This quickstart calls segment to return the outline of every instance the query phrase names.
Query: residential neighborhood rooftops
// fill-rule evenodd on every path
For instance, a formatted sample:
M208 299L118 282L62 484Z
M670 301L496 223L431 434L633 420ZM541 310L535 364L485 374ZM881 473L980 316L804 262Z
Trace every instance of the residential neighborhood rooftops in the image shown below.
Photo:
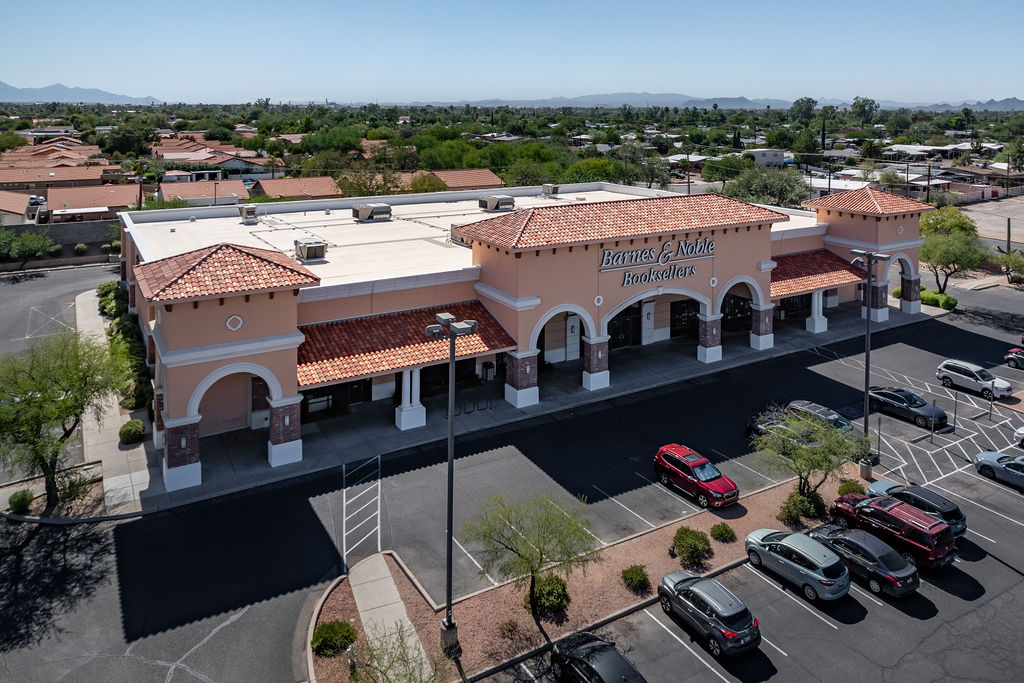
M205 181L161 183L159 187L160 196L165 200L184 199L195 199L232 196L236 195L241 199L249 199L250 195L242 180L221 180L219 181Z
M139 185L115 184L107 185L59 188L50 188L47 193L47 209L52 212L69 209L81 209L107 207L112 209L117 208L123 208L137 204L139 197Z
M254 195L264 194L274 198L288 198L301 199L314 198L341 197L342 193L333 178L328 176L310 177L267 179L257 181L252 189Z

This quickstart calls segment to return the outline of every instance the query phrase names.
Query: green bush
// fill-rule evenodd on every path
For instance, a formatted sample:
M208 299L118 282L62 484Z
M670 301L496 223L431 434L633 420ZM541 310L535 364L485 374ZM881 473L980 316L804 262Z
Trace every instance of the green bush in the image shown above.
M327 621L317 626L314 630L311 642L311 648L315 654L323 656L337 656L346 651L357 639L358 633L353 625L344 621Z
M88 491L91 481L88 477L77 474L67 475L59 484L58 495L58 500L63 503L76 500L85 496Z
M145 429L141 420L133 419L122 425L119 431L119 436L122 443L127 444L134 444L142 441L144 437Z
M645 593L651 589L651 583L644 564L636 564L623 569L621 574L626 587L634 593Z
M843 495L851 493L865 494L865 487L857 480L842 480L838 489L838 495Z
M806 497L794 490L782 505L776 519L788 525L795 526L801 524L801 518L819 518L824 514L825 504L819 493L815 492Z
M62 245L58 244L54 244L49 247L47 251L47 255L51 258L58 258L62 255L63 251Z
M120 283L116 280L107 280L99 284L96 289L98 296L102 298L111 295L116 290L120 288ZM75 246L76 254L80 247L85 247L85 244L79 244Z
M736 534L732 527L727 522L721 522L714 525L711 530L711 538L717 541L726 543L736 541Z
M684 564L698 565L713 554L711 547L710 539L706 533L684 526L679 528L675 534L673 546L676 554Z
M896 287L891 290L890 296L893 298L899 299L902 291L900 287Z
M549 574L536 578L535 590L539 618L558 614L566 609L570 601L565 580L560 576L553 574ZM526 593L523 603L525 609L530 612L529 592Z
M11 494L8 502L12 513L24 515L28 512L35 496L31 490L27 489L21 489Z
M101 245L101 252L104 254L110 254L112 250L112 246L108 243L105 243Z
M947 310L954 310L958 304L958 300L953 297L946 294L940 294L939 297L939 305L942 309Z
M925 305L941 307L945 310L954 310L958 303L957 299L944 293L940 293L934 290L922 289L920 300Z
M112 253L119 254L121 251L121 243L119 239L118 240L114 240L110 243L111 251Z
M932 306L938 306L938 293L934 291L928 290L924 290L921 294L920 299L922 304Z

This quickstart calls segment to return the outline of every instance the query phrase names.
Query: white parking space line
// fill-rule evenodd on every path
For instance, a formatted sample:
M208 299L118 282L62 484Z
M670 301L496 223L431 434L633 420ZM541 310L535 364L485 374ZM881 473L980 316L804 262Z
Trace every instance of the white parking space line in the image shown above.
M607 498L632 514L642 521L649 525L652 529L656 526L640 515L613 497L594 484L593 487L602 494L606 496Z
M760 472L748 466L736 459L730 459L719 451L712 448L711 451L733 464L738 465L751 472L767 480L774 483L775 480Z
M457 539L453 534L452 536L452 540L463 552L478 569L495 587L499 584L489 575L485 572L482 567Z
M1024 523L1022 522L990 508L962 495L945 488L937 485L932 485L936 488L949 494L964 500L991 513L996 515L1020 526L1024 527ZM979 478L983 481L987 481L987 480Z
M884 604L866 592L859 588L851 582L850 588L869 600L879 606Z
M788 657L788 654L776 645L767 639L762 632L762 641L766 643L772 647L784 656Z
M835 630L839 630L837 626L826 619L805 604L801 602L787 591L777 585L748 564L744 564L743 566L798 605L807 611L812 615Z
M967 529L967 533L977 536L989 542L997 545L997 541L977 532L972 529Z
M526 663L520 663L521 668L523 669L532 681L536 681L537 679L536 678L525 664Z
M650 484L654 485L659 490L674 498L685 506L686 506L687 511L698 511L697 507L693 506L672 491L656 482L651 480L637 472L634 472L634 474Z
M722 674L712 667L687 643L674 633L660 620L653 615L648 609L643 609L644 612L667 633L690 652L699 661L710 671L714 673L717 677L723 681L728 681Z
M603 546L607 546L607 543L600 538L588 529L584 529L590 536L596 540ZM561 512L565 517L570 517L568 513L553 501L549 499L547 499L549 503Z
M377 502L377 498L374 498L363 505L358 509L354 512L346 516L346 520L350 519L357 514L367 507L372 505Z
M922 485L931 485L933 482L941 480L947 477L951 476L960 472L964 472L968 468L973 467L973 464L967 464L951 472L944 474L929 481L924 482Z

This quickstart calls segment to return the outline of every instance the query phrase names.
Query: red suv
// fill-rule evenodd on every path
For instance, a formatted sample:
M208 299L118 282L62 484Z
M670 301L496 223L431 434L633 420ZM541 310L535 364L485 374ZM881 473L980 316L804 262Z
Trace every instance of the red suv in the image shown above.
M662 485L672 484L695 498L700 507L719 507L736 502L738 498L738 487L733 481L724 475L705 457L685 446L677 444L670 444L662 447L654 458L654 471Z
M838 497L829 511L837 525L863 528L899 551L907 562L913 565L933 568L946 567L958 557L952 530L945 522L938 520L912 505L890 497L869 497L859 494L852 493Z

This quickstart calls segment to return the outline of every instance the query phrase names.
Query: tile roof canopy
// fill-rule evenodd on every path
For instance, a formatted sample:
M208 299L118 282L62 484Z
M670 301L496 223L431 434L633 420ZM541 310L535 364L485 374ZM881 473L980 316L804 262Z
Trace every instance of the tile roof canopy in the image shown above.
M262 179L256 182L253 188L255 194L262 193L275 198L283 198L330 197L334 196L341 197L343 194L332 177L325 176L323 177L309 177L266 179Z
M195 199L219 197L224 197L235 195L242 199L249 199L250 195L242 180L234 179L225 180L161 183L159 187L160 194L165 200L182 199Z
M444 183L448 190L473 189L483 189L504 187L505 185L501 178L490 170L491 169L462 169L440 170L431 171L432 174Z
M288 256L276 251L223 243L134 266L133 271L146 301L168 303L232 294L297 288L320 283L318 277Z
M814 209L826 209L875 216L881 216L914 213L919 213L934 209L930 205L869 187L830 195L802 202L802 206Z
M112 209L125 208L129 206L136 205L139 199L139 186L134 184L104 184L104 185L69 187L57 187L49 188L46 193L47 201L47 210L51 212L63 209L77 209L99 207L108 207Z
M694 230L783 221L788 219L787 215L715 194L696 194L542 207L516 211L458 227L454 230L464 237L512 250L527 249L613 240Z
M0 190L0 212L16 214L20 215L24 214L28 206L30 195L14 192Z
M449 359L449 339L432 340L425 337L425 327L436 323L435 314L448 311L460 320L475 319L478 324L477 333L456 338L456 359L463 359L515 349L516 343L478 300L434 307L358 318L301 327L306 339L298 348L297 376L299 387L307 387L441 363Z
M772 257L777 265L771 272L770 298L774 299L802 294L865 281L865 272L830 251L822 249L815 251Z

